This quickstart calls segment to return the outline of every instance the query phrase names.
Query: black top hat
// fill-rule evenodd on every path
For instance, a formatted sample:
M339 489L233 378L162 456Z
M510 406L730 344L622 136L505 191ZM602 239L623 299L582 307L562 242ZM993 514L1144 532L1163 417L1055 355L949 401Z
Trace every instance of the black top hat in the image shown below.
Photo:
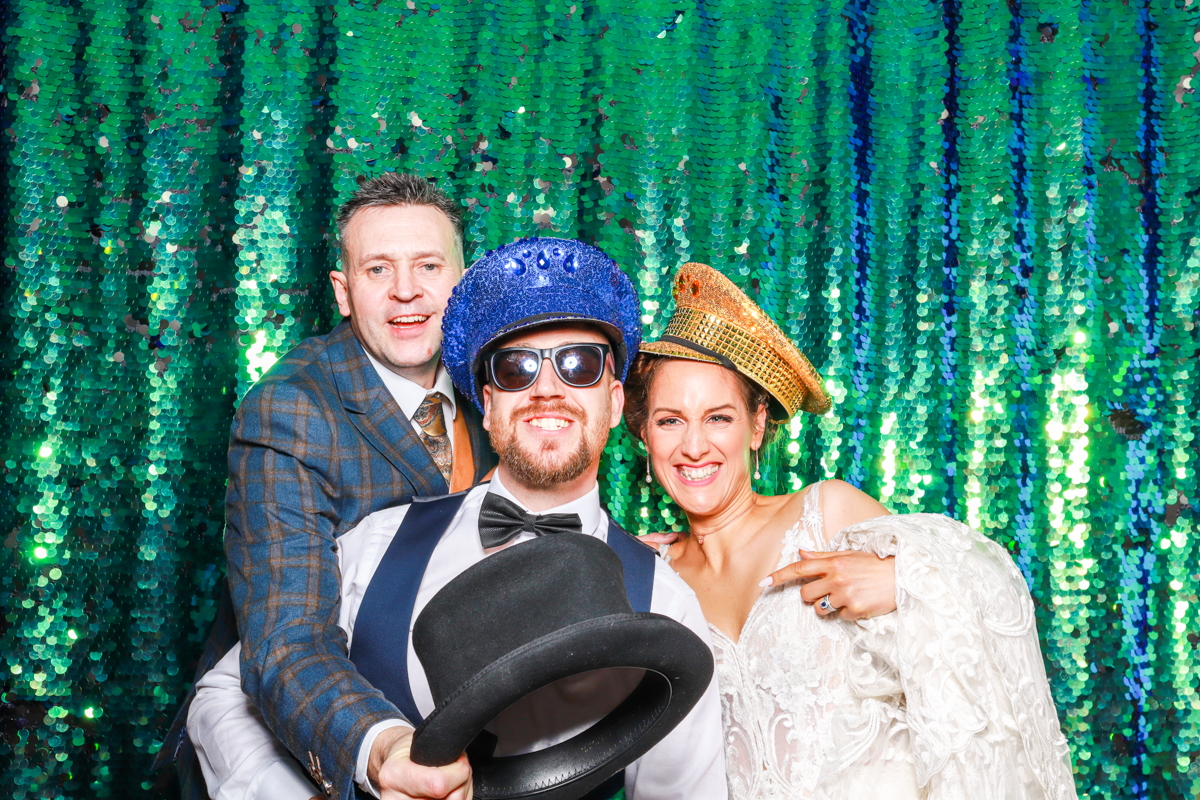
M643 755L680 723L706 690L714 670L710 649L687 627L663 615L633 612L625 592L622 562L610 547L592 536L568 533L542 537L502 550L465 570L434 596L413 626L413 647L425 670L436 707L415 731L410 755L414 762L428 766L449 764L466 750L472 766L475 796L487 800L528 797L540 800L576 800ZM545 685L587 671L618 667L641 668L647 671L636 689L602 720L567 741L534 753L494 758L494 737L482 730L507 707Z

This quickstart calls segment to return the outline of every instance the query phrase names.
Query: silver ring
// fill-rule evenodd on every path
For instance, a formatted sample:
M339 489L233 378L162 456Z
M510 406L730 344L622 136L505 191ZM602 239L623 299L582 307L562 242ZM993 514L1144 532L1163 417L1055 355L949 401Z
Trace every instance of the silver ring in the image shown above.
M828 594L822 597L818 603L818 606L824 611L831 611L835 608L830 601L830 595Z

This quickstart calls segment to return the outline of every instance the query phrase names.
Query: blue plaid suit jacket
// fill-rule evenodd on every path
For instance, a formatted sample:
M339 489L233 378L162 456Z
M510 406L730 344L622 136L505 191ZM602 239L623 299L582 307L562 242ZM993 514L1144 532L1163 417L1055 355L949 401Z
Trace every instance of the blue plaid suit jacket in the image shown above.
M424 496L446 494L450 488L365 355L348 322L327 335L307 339L274 366L244 397L236 415L230 439L225 541L229 584L242 647L242 686L272 729L305 766L319 765L318 785L328 781L331 799L354 796L354 771L361 741L372 724L403 715L357 672L347 657L346 636L337 625L340 598L336 540L371 513ZM496 463L474 405L460 397L456 409L467 417L478 483Z

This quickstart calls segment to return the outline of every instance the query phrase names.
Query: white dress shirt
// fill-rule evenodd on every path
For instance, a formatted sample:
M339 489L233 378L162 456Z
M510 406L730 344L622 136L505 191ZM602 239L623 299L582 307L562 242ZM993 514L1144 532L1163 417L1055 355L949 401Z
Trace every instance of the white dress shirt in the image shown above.
M215 800L307 800L318 792L270 731L240 688L240 646L236 646L199 682L188 720L188 732L196 748L209 790ZM715 676L699 702L672 732L624 771L628 800L727 800L720 704ZM555 682L513 705L488 727L500 737L497 755L535 751L562 742L602 718L639 683L640 670L603 670ZM342 575L339 623L352 643L358 609L378 565L408 510L407 505L375 512L338 540L338 557ZM411 622L415 621L431 598L452 579L499 548L483 551L478 532L478 515L483 498L489 490L520 504L497 479L472 489L433 552L418 589ZM711 647L708 629L695 594L667 564L656 558L651 611L682 622ZM578 513L584 534L607 540L609 520L600 505L598 486L582 498L542 513ZM411 691L418 711L427 716L435 707L425 672L412 646L410 623L407 657ZM408 724L398 719L373 725L360 747L356 779L363 789L379 796L366 779L366 765L374 738L386 727ZM533 534L523 533L506 546L533 539Z
M445 367L439 362L433 387L427 390L412 381L397 374L382 364L363 348L365 354L405 417L418 435L422 433L422 429L413 419L426 397L431 394L441 393L443 411L446 422L445 426L452 447L454 440L454 426L457 410L453 384Z

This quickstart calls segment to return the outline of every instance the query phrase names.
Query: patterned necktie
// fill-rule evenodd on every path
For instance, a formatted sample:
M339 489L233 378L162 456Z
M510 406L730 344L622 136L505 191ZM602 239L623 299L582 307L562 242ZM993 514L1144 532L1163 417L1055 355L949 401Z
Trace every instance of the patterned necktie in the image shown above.
M449 487L452 473L452 450L443 410L441 393L428 394L412 419L421 427L420 437Z
M502 546L526 531L538 536L563 533L582 533L582 524L579 515L573 513L533 514L527 512L515 503L490 491L482 501L478 524L481 543L484 549Z

